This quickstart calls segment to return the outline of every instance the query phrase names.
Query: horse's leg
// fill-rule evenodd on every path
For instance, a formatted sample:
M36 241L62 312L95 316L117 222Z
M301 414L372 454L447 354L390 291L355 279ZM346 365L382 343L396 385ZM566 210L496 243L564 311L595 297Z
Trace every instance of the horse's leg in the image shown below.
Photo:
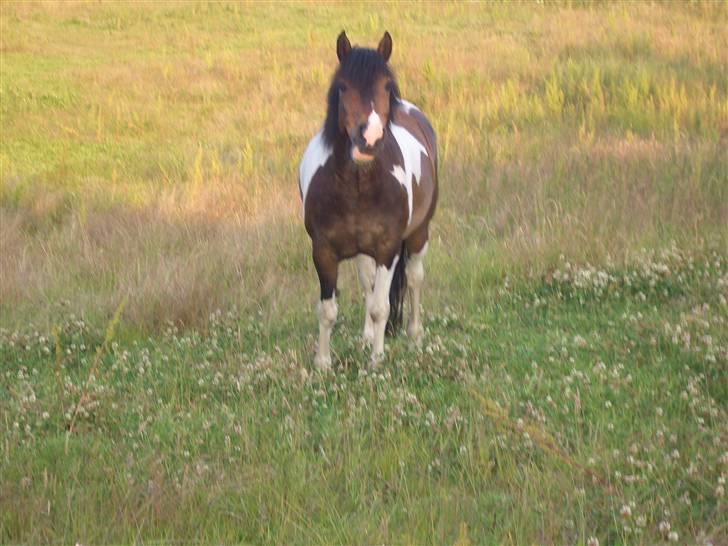
M335 293L338 271L338 258L331 248L323 244L314 243L313 254L314 263L319 277L321 292L320 301L317 307L317 313L319 320L319 340L314 362L317 369L326 370L331 368L330 340L331 332L337 316L337 305L335 299Z
M427 251L428 246L427 235L427 229L413 233L408 239L406 243L409 254L406 266L406 273L408 290L410 299L410 315L407 328L407 333L417 346L421 345L424 332L420 314L421 290L424 280L424 273L423 259Z
M368 311L373 324L374 335L371 366L375 366L382 360L384 353L384 339L386 324L389 314L390 309L389 298L389 293L395 269L400 256L396 254L389 267L383 264L377 264L375 274L374 289Z
M376 265L374 258L364 254L358 254L356 261L360 283L364 292L365 300L365 317L363 331L363 338L366 343L372 344L374 339L374 328L372 318L369 312L373 295L374 283L375 283Z

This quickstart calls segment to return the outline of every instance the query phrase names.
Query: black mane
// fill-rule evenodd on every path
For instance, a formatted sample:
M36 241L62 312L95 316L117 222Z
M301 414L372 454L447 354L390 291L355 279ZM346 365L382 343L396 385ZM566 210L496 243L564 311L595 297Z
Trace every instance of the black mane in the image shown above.
M373 84L378 77L383 76L390 78L392 82L390 89L390 108L388 124L391 120L393 112L400 95L393 73L382 56L374 49L354 47L339 66L332 79L332 83L328 92L327 105L327 114L323 131L324 140L329 146L333 146L337 138L342 132L338 121L339 105L339 91L341 87L340 80L345 80L361 92L365 94L370 91Z

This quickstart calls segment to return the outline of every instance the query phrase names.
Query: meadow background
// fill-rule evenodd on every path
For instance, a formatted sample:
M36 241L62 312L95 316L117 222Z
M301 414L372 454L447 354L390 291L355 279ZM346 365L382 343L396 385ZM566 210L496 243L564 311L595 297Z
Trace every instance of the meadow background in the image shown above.
M725 490L728 460L728 4L724 2L658 3L403 4L2 2L0 11L0 543L224 543L581 544L728 543ZM441 202L433 224L424 298L426 345L417 351L402 337L388 341L388 357L379 371L370 373L358 337L363 311L352 265L342 266L339 321L332 339L335 371L323 377L310 370L317 326L313 310L318 291L297 188L298 159L324 118L325 94L336 63L335 38L344 28L354 44L374 46L386 29L395 40L392 61L403 96L423 108L439 135Z

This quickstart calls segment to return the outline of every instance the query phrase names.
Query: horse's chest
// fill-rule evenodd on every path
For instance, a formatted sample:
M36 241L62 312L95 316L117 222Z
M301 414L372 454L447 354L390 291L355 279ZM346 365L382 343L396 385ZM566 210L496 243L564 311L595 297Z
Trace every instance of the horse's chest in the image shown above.
M391 200L373 199L362 196L351 196L350 199L340 200L338 209L331 212L328 225L327 233L329 241L333 243L341 255L351 256L362 252L372 254L382 245L389 246L393 240L398 240L406 223L406 210L401 204Z
M360 250L375 246L377 241L381 240L391 233L396 230L391 218L388 218L375 209L369 210L365 210L357 211L354 220L354 235Z

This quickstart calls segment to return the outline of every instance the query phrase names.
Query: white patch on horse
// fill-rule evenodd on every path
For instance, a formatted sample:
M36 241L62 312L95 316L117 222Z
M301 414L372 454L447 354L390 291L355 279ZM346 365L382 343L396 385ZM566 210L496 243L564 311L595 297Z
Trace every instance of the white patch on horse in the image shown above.
M383 358L384 348L384 338L387 320L390 312L389 293L395 270L400 255L396 255L389 269L384 264L376 267L373 293L370 301L367 305L367 310L371 317L374 334L371 365L376 366L379 361Z
M427 152L423 145L405 128L394 123L391 123L391 132L395 139L402 153L404 162L404 166L395 165L390 173L406 188L408 199L408 207L409 211L408 224L412 217L413 203L413 198L412 177L415 176L415 182L419 184L422 166L421 161L421 154L423 153L427 156Z
M305 200L311 181L318 169L324 165L332 154L332 148L326 145L323 139L323 131L319 131L310 141L302 159L299 169L299 187L301 192L303 208L305 212Z
M317 312L319 319L319 342L314 361L314 363L318 369L325 370L331 368L330 341L331 332L336 321L338 309L334 294L328 299L320 301L317 308Z
M411 113L412 110L420 111L418 107L412 103L406 100L400 98L399 101L400 103L404 108L407 113Z
M357 254L356 261L360 283L364 292L365 302L365 319L362 337L365 342L371 344L374 338L374 331L372 319L369 310L372 304L371 302L373 293L376 271L376 263L374 258L365 254Z
M372 111L368 117L368 121L366 129L363 134L364 139L369 146L374 146L378 140L382 138L383 134L383 127L382 120L378 113L373 109L374 105L372 102Z
M407 286L410 297L410 317L407 329L408 336L419 346L421 344L424 332L422 325L420 314L420 305L421 291L424 280L425 273L423 264L423 260L430 242L426 242L422 249L418 252L410 255L406 264L406 268Z

